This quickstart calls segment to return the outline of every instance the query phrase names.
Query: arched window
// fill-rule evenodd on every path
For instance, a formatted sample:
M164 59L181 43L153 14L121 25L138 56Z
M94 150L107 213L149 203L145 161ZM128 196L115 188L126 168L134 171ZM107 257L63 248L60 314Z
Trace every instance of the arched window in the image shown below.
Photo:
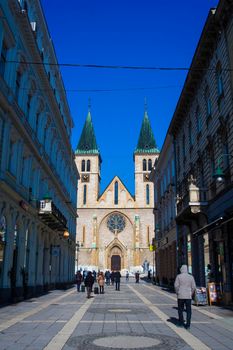
M116 181L114 185L114 204L117 205L118 203L118 182Z
M89 173L90 171L90 164L91 166L90 160L87 160L87 169L86 169Z
M182 142L183 157L184 159L186 156L186 144L185 135L183 135Z
M216 71L217 87L218 97L222 96L224 92L223 87L223 83L222 68L220 62L217 64Z
M0 59L0 74L4 79L5 69L6 69L7 53L8 49L5 43L6 42L3 42L1 54Z
M206 108L207 118L212 115L212 105L211 101L210 94L208 86L207 85L205 92L205 102Z
M148 161L148 170L152 170L152 161L150 158Z
M21 84L22 74L20 71L17 71L16 74L15 90L15 96L17 101L18 101L20 89Z
M85 171L85 160L82 160L81 167L81 171Z
M150 195L149 184L147 184L146 187L146 204L149 205L150 203Z
M85 205L86 204L87 196L87 186L85 183L84 187L83 196L83 204Z
M190 121L189 126L189 143L190 147L193 146L193 135L192 128L192 124Z
M196 121L197 133L199 134L201 132L202 128L202 120L199 106L196 111Z
M147 164L146 159L143 159L143 171L146 171L147 169Z

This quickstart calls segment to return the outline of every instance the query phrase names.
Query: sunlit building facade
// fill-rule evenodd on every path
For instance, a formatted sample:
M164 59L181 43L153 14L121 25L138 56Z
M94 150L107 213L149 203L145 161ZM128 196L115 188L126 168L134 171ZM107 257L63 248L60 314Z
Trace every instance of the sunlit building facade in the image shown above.
M27 1L10 0L0 3L0 298L1 302L11 299L17 300L73 281L74 267L76 219L77 171L74 161L70 140L73 123L68 106L63 84L58 66L47 64L52 62L56 64L57 60L39 0Z

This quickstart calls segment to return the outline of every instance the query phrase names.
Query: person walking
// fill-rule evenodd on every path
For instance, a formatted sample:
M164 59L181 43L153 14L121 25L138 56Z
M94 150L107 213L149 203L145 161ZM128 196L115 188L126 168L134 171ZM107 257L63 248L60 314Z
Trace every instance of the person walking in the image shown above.
M76 276L77 291L78 292L80 292L80 288L82 281L82 275L80 271L77 271Z
M103 272L100 272L97 278L98 286L99 284L100 294L104 294L104 288L105 278Z
M92 287L94 283L94 278L90 270L87 274L86 278L85 279L85 285L87 292L87 298L90 298L91 296Z
M191 274L188 273L188 269L187 265L182 265L180 269L181 273L177 275L174 286L177 295L178 303L178 310L179 322L178 326L180 327L184 327L185 326L186 329L190 329L191 321L191 308L192 296L194 295L196 288L196 284L194 278ZM184 320L183 316L184 306L186 307L186 324L184 325Z
M110 274L111 283L112 287L114 285L115 277L115 273L113 270Z
M135 282L138 283L139 283L139 277L140 275L138 270L135 274Z
M126 275L126 282L130 281L129 280L129 272L127 270Z
M121 276L120 271L116 271L114 274L115 280L115 286L117 291L120 291L120 282Z

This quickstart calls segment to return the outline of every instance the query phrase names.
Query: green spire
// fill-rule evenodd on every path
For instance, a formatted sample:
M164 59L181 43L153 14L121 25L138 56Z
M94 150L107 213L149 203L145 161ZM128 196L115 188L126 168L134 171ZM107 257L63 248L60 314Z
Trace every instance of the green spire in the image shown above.
M159 153L153 133L149 119L146 108L146 105L145 108L144 116L139 137L137 147L134 153Z
M95 136L94 129L92 122L91 116L90 109L89 109L87 117L81 134L79 142L77 148L75 152L76 154L85 153L99 154L99 152Z

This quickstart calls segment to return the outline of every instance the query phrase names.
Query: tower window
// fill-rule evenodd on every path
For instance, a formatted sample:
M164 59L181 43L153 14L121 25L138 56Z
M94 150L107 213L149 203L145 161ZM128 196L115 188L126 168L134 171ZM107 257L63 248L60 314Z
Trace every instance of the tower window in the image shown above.
M148 161L148 170L152 170L152 161L150 158Z
M118 183L116 180L114 187L114 204L117 205L118 203Z
M87 185L84 185L83 199L83 204L85 205L86 204L87 194Z
M146 159L143 159L143 171L146 171L147 169L147 164Z
M90 160L87 160L87 169L86 169L89 173L90 171Z
M149 184L147 184L146 187L146 204L149 205L150 203L150 195Z
M82 160L81 167L81 171L85 171L85 160Z

